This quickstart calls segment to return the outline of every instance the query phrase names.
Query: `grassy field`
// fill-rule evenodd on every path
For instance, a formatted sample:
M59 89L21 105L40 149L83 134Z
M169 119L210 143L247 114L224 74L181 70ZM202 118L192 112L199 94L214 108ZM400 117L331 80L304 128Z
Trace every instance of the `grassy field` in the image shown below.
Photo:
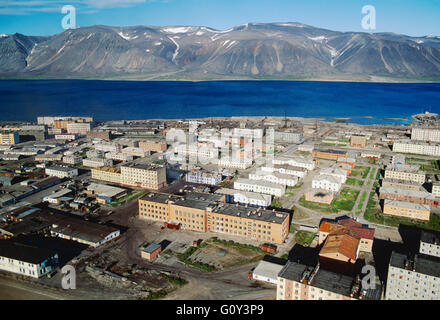
M364 202L366 198L367 193L368 192L364 191L361 197L360 202L358 205L358 210L361 210L363 206Z
M303 186L303 182L301 182L299 183L294 186L287 186L286 190L287 188L287 190L292 189L297 189L302 187Z
M346 184L354 186L362 187L364 183L363 181L352 178L347 178Z
M142 197L146 192L145 190L138 190L131 192L111 203L112 208L113 207L117 207L124 203L132 200L138 198Z
M364 180L368 175L368 173L370 169L369 167L361 166L355 166L354 170L351 171L352 176L355 177L361 176Z
M330 205L334 208L341 210L350 211L352 210L360 191L351 189L351 188L346 187L342 189L342 190L335 198Z
M298 231L295 235L295 242L300 245L304 246L305 245L309 246L312 242L314 238L315 234L315 233L304 231Z

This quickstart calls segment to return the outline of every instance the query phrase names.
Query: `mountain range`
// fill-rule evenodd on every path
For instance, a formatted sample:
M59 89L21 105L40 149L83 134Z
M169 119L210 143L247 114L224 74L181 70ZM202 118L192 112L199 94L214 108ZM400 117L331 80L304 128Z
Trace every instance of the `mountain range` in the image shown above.
M120 27L104 26L94 26L71 29L52 36L28 36L20 34L0 35L0 77L5 78L27 77L34 78L76 78L162 80L260 79L311 79L367 81L410 81L425 80L440 81L440 36L413 37L391 33L338 32L314 27L298 23L249 23L226 30L216 30L208 27L186 26L169 26L165 27L147 26Z

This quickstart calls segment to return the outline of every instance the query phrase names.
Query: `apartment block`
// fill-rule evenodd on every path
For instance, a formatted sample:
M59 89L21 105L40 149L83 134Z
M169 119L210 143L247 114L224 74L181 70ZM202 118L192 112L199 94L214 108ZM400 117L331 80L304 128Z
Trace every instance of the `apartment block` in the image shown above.
M417 220L428 221L430 220L430 206L428 205L401 201L395 200L385 200L384 203L383 214L393 216L400 217Z
M316 175L312 181L312 188L315 189L322 189L328 191L339 192L342 186L340 178L330 175L318 175L317 177Z
M113 165L113 161L111 159L97 158L85 158L87 159L83 159L82 164L86 167L95 168L107 166L111 166Z
M384 179L395 179L400 180L411 181L423 184L425 183L426 175L424 172L420 171L419 166L409 165L398 165L392 164L394 165L388 165L385 169L385 174Z
M249 179L251 180L260 181L264 181L268 182L285 186L294 186L298 183L299 179L297 176L279 173L280 172L275 172L271 173L266 171L261 170L257 170L255 171L250 173L249 175Z
M356 147L362 147L362 148L366 147L367 142L367 138L364 136L358 135L354 135L350 137L350 145Z
M421 204L426 204L431 206L438 205L438 200L430 193L426 191L419 191L411 190L399 189L388 187L382 187L379 189L380 199L387 199L403 201Z
M422 142L418 142L412 141L395 141L393 144L393 152L399 152L404 153L424 155L435 156L440 156L440 144L435 144Z
M297 143L301 142L302 138L302 134L301 133L291 132L275 131L274 134L274 138L275 142L293 143Z
M151 152L163 152L167 151L167 144L166 142L150 141L139 141L139 148L141 148L147 150Z
M63 155L59 154L42 154L40 155L36 155L34 159L36 160L34 161L62 161L63 157Z
M166 186L166 168L162 166L147 165L139 164L135 164L133 165L127 165L121 167L121 183L126 186L142 188L147 189L158 190Z
M82 158L78 156L64 156L62 159L64 163L72 165L74 165L82 163Z
M336 178L340 181L341 184L345 183L347 178L347 171L342 169L338 167L328 167L330 168L325 168L320 170L320 175L323 175L332 176Z
M107 130L93 130L88 132L87 133L87 139L91 140L95 139L99 139L107 141L110 141L111 139L111 132Z
M145 157L151 154L150 153L150 152L141 148L133 147L127 147L122 150L122 154L129 155L136 157Z
M200 194L194 193L181 196L158 193L150 193L139 199L139 216L142 218L166 222L171 222L179 224L183 229L196 232L207 232L207 231L237 236L242 238L264 242L278 243L279 244L284 242L288 235L289 215L285 213L257 208L247 208L242 206L224 203L224 197L219 195Z
M272 163L275 165L288 165L292 167L299 167L304 168L311 171L315 168L315 163L312 157L302 157L298 156L296 157L277 157L273 159Z
M80 137L76 134L57 134L54 136L55 140L65 140L72 141L77 139Z
M308 171L305 168L301 167L291 166L287 164L282 165L278 164L276 164L272 166L265 166L261 167L261 170L265 172L273 173L277 173L296 176L302 178L306 176Z
M236 203L247 206L261 208L266 208L270 206L272 202L272 197L273 196L259 193L240 190L230 189L225 188L221 188L214 193L221 195L224 195L226 203L236 204Z
M406 180L393 179L385 178L387 179L382 179L382 187L389 188L394 188L398 189L407 190L420 191L422 188L422 184L421 184L417 182Z
M95 151L109 152L119 153L122 152L122 146L118 144L108 143L98 143L94 144Z
M185 177L187 182L199 184L212 185L217 185L221 183L222 179L222 175L213 173L196 171L191 171L187 173Z
M440 197L440 184L438 183L433 183L432 188L432 194L436 197Z
M390 259L387 277L386 295L385 296L386 300L440 300L440 258L419 254L412 256L399 253L393 252Z
M341 157L347 157L347 152L345 151L330 149L314 149L312 153L312 156L315 158L323 159L328 160L336 160Z
M412 140L425 141L440 142L440 131L439 129L421 128L412 128L411 137Z
M122 153L108 152L106 153L105 154L105 158L108 159L119 161L123 161L127 162L132 161L134 160L134 156L132 155Z
M276 184L265 181L259 181L247 179L240 178L234 182L234 189L247 191L266 194L272 195L276 197L281 197L285 193L286 187L285 185Z
M220 167L234 169L240 169L244 170L252 166L253 161L252 159L232 158L228 157L224 157L220 159L219 159L217 163L218 166Z
M92 179L104 181L116 184L121 184L121 172L120 168L112 167L100 167L98 168L93 168L91 171L91 175Z
M421 230L420 242L419 253L440 258L440 236L438 232L431 231L425 230Z
M362 299L369 300L380 300L380 289L366 289L362 288L362 284L359 276L353 277L330 271L321 268L319 263L315 266L310 266L292 261L288 261L278 275L277 296L277 300L358 300Z
M78 176L78 169L74 168L65 167L57 166L54 166L50 167L46 167L45 170L45 174L49 176L54 176L60 178L71 178L75 176Z
M0 144L3 145L14 145L19 143L20 141L18 132L0 132Z
M87 135L87 133L91 131L92 125L91 127L91 123L68 123L66 126L67 133L72 134Z

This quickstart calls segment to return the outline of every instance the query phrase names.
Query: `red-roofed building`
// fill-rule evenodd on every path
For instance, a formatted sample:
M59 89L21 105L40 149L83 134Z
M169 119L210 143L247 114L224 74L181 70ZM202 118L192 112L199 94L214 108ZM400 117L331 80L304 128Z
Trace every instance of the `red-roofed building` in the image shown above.
M352 233L360 239L359 244L359 251L371 253L373 244L375 230L359 223L352 219L349 218L336 221L325 221L321 223L319 230L319 245L323 244L329 235L343 232L348 231Z

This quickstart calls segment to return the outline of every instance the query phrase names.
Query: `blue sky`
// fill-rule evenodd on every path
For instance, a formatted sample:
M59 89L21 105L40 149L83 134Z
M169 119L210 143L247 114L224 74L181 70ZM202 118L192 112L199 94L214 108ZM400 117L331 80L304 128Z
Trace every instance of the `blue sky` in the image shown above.
M77 10L76 20L77 26L81 27L100 24L118 26L145 25L201 25L221 29L225 29L249 22L298 22L338 31L365 31L361 28L362 6L373 5L376 9L376 32L395 32L414 36L433 35L440 36L440 0L279 0L80 0L76 1L62 0L0 0L0 33L8 34L17 32L29 35L51 35L62 31L61 21L64 16L61 12L62 5L73 5Z

